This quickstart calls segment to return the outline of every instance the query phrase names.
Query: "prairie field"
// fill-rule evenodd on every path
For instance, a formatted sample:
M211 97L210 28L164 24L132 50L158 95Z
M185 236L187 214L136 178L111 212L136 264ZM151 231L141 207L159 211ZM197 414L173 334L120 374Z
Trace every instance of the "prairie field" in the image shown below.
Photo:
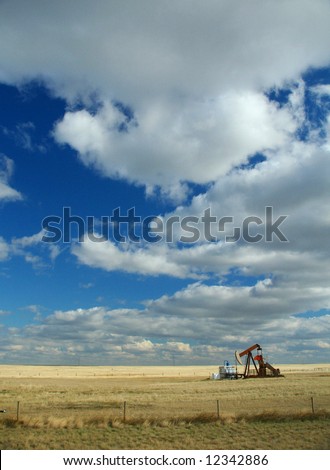
M0 365L0 409L7 411L0 414L0 445L2 449L330 449L330 364L278 365L284 377L260 379L211 380L212 373L217 372L218 366L160 367L63 366L34 366Z

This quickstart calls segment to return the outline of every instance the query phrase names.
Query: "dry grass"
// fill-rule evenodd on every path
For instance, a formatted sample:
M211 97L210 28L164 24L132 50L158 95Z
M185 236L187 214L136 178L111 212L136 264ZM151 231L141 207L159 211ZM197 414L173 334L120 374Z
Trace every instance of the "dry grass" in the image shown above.
M330 365L295 366L280 369L285 373L285 378L215 381L209 380L210 371L216 371L216 367L137 368L0 366L0 408L5 408L8 412L0 415L0 442L2 448L59 448L125 448L140 449L175 448L198 449L229 448L255 449L262 448L329 448L330 392ZM19 421L16 415L17 400L20 402ZM217 415L217 399L220 404L220 419ZM314 402L314 414L311 408L311 396ZM229 442L239 438L231 448ZM126 414L124 423L124 402L126 402ZM270 441L265 442L265 434Z
M306 419L301 420L297 419L275 421L271 420L255 421L248 420L218 421L199 423L194 423L182 421L172 424L168 422L157 425L146 422L139 424L133 422L129 425L114 421L111 426L96 426L76 428L47 428L46 433L44 428L33 428L16 425L12 428L6 428L0 438L1 449L218 449L329 449L330 440L329 427L329 419L320 418Z
M4 418L1 423L2 428L23 428L48 429L73 429L90 428L94 427L99 428L106 428L110 427L115 428L126 426L164 427L200 424L216 423L218 425L223 425L230 424L272 422L270 423L330 420L330 412L323 410L316 412L279 413L275 411L261 413L236 415L232 414L225 414L218 416L215 414L200 414L193 416L184 416L165 419L161 417L145 418L111 418L107 416L95 414L94 416L86 417L69 417L65 418L47 417L28 417L17 419L13 417Z

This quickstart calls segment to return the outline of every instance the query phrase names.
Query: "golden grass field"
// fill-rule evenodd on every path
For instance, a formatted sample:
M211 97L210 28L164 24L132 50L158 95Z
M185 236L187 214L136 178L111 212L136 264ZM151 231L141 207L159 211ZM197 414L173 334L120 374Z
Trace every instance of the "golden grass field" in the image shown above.
M0 444L2 449L330 449L330 364L278 365L285 377L276 378L237 380L210 380L211 374L217 372L218 366L162 367L22 366L0 365L0 409L5 409L6 413L0 413Z

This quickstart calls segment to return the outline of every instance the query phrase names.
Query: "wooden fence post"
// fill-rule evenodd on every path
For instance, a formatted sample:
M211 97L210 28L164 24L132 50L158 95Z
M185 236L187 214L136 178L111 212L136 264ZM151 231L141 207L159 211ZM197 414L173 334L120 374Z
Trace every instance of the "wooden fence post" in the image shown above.
M219 419L220 415L220 403L218 399L217 401L217 416Z
M17 421L19 421L19 415L20 403L21 402L17 401Z
M126 422L126 401L124 401L123 416L123 421Z
M311 398L311 403L312 411L313 415L315 413L314 404L314 400L312 396Z

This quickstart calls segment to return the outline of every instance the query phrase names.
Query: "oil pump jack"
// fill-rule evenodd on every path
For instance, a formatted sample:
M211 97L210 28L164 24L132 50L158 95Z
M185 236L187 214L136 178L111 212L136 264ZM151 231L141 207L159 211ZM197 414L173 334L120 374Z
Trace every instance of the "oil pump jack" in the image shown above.
M243 378L254 378L277 377L284 377L280 374L280 370L273 367L268 362L264 362L264 359L262 353L262 349L259 344L255 344L240 353L235 350L235 357L237 361L241 365L243 365L241 358L246 356L245 369L244 368ZM256 351L256 355L253 357L252 351Z

